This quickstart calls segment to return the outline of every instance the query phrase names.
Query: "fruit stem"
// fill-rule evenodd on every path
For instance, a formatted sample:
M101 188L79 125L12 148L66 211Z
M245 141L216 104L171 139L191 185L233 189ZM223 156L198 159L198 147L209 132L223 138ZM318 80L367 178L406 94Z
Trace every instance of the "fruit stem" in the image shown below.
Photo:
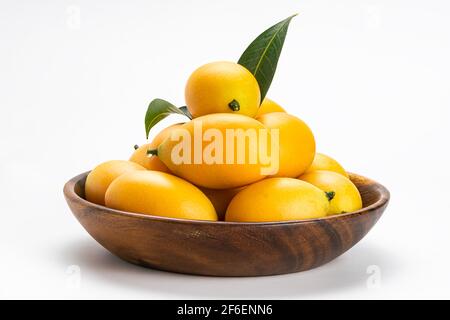
M239 111L240 109L240 105L238 101L234 99L228 104L228 105L231 110L235 111Z
M147 151L147 155L157 156L158 154L158 150L156 149L150 149L148 150Z
M136 150L140 147L136 144L134 146L135 151Z
M328 199L328 201L331 201L335 196L335 192L333 191L328 191L330 192L325 192L326 195Z

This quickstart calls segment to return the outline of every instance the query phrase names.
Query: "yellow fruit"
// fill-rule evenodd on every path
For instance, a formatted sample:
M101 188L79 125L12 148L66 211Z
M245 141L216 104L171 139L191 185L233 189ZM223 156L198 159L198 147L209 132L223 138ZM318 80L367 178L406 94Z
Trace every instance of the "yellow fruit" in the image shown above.
M208 198L195 186L184 180L167 173L145 170L147 171L136 171L127 173L121 176L112 182L106 193L105 198L106 206L123 211L176 218L199 220L218 220L214 207Z
M110 184L118 177L123 174L130 171L141 170L145 170L145 168L140 165L133 162L122 160L112 160L103 163L97 166L91 171L87 177L85 185L85 196L88 201L98 204L103 205L105 204L105 193Z
M311 165L305 173L313 172L314 171L319 170L323 170L332 171L340 174L348 178L349 177L347 173L344 169L337 161L330 157L326 155L320 153L316 153L313 161Z
M327 196L323 191L313 185L297 179L289 178L268 178L253 184L238 193L232 200L227 209L225 220L239 222L256 222L273 221L296 220L318 218L326 216L329 205Z
M200 187L200 190L209 198L213 205L215 209L218 216L219 220L224 220L225 214L228 206L231 201L236 194L246 187L240 187L228 189L212 189L204 188Z
M284 177L297 177L307 170L314 158L315 152L315 140L311 130L304 122L295 116L279 112L270 113L264 114L255 118L268 128L275 129L279 129L279 169L277 173L271 176Z
M266 97L263 101L258 110L256 116L257 117L263 114L277 112L286 112L280 105L275 102L271 100Z
M255 119L243 115L223 113L224 114L212 114L197 118L172 131L171 137L167 138L157 149L157 155L172 173L189 181L198 186L215 189L225 189L243 186L265 178L264 168L270 166L262 163L259 154L259 130L267 131L263 125ZM255 139L247 139L252 135Z
M234 62L221 61L205 64L193 72L187 82L185 90L185 98L188 109L194 118L207 114L218 113L235 113L254 117L260 104L260 90L256 79L246 68Z
M170 170L161 162L159 158L155 156L151 156L147 154L147 150L154 149L158 147L169 135L172 130L182 125L182 123L172 125L164 129L156 135L152 142L143 145L136 149L132 155L129 160L138 164L139 164L149 170L159 171L164 172L170 173Z
M335 172L322 170L318 170L305 174L300 177L301 180L308 182L327 192L334 192L334 196L330 202L330 205L328 215L330 215L356 211L362 208L362 200L359 192L355 185L347 178L342 175Z
M147 155L147 150L155 148L152 143L149 143L142 145L137 149L136 149L130 158L130 161L134 162L143 166L147 169L150 170L165 172L169 173L171 171L155 156L151 156Z

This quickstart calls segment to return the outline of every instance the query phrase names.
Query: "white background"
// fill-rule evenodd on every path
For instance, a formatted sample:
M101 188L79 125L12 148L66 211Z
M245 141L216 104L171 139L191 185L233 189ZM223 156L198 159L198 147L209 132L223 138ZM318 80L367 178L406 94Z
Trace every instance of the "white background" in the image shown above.
M450 89L450 1L362 0L185 1L10 1L0 0L0 291L1 298L318 298L450 298L450 212L448 202L450 191L449 149ZM109 159L127 159L133 150L133 144L145 142L143 119L149 101L157 96L183 106L185 80L194 69L204 63L217 60L237 60L250 41L267 27L297 11L301 14L292 21L269 96L310 125L316 135L318 150L336 157L348 170L379 180L391 190L392 200L384 216L369 234L354 248L333 262L315 270L291 275L257 278L220 278L189 276L146 269L125 263L108 253L89 236L70 213L62 194L63 183L71 177ZM72 271L80 269L80 286L74 285ZM373 269L381 281L378 286L371 286ZM158 127L178 120L175 116Z

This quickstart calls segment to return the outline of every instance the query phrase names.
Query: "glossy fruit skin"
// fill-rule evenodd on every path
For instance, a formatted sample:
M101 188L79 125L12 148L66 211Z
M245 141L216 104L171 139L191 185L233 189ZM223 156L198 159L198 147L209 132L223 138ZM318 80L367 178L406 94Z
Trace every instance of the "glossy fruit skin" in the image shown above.
M91 171L87 177L85 185L85 196L88 201L101 205L105 205L105 193L110 184L118 177L123 174L130 171L141 170L145 170L145 168L138 164L130 161L120 160L113 160L102 163L97 166Z
M217 221L217 216L214 207L210 201L198 188L186 181L170 174L156 171L147 171L136 171L127 173L121 176L112 182L107 191L105 197L106 206L114 209L131 212L152 215L184 219Z
M177 124L165 128L155 136L152 142L142 145L134 151L129 160L138 164L139 164L149 170L161 171L162 172L170 173L170 170L161 161L158 157L154 156L148 156L147 153L148 150L156 149L169 135L172 130L182 125L182 123Z
M255 182L264 178L265 176L262 172L263 164L259 162L252 164L247 163L243 164L236 163L230 164L225 163L221 164L208 164L204 162L199 164L194 163L193 161L189 164L186 163L176 164L172 161L171 156L172 150L179 142L168 138L158 147L158 156L161 160L170 170L174 174L185 179L198 186L214 189L225 189L239 187ZM213 128L217 130L225 137L227 129L252 129L257 130L262 129L266 129L262 124L253 118L236 114L222 113L224 114L211 114L194 119L173 131L185 129L190 133L191 139L191 154L194 155L194 129L195 123L202 123L203 131ZM252 149L246 148L247 153L258 153L258 147ZM211 142L203 142L201 147L204 151L204 147ZM235 143L234 153L237 154L237 144ZM225 158L226 153L225 150L223 153Z
M257 113L255 117L257 117L263 114L277 112L286 112L281 106L272 100L266 97L258 109Z
M200 187L199 189L209 198L213 205L216 211L219 220L224 220L226 211L229 204L235 195L245 188L245 187L240 187L228 189L212 189L204 188Z
M362 200L359 192L355 185L347 178L342 175L335 172L322 170L318 170L303 175L299 178L302 180L310 183L327 192L333 191L335 194L330 203L328 215L332 215L356 211L362 209Z
M314 159L315 151L315 140L312 132L305 122L294 116L286 113L276 112L264 114L255 118L268 128L275 129L279 129L279 169L277 173L272 176L276 177L289 177L296 178L308 169Z
M257 81L251 72L244 67L234 62L222 61L205 64L195 70L188 79L185 89L185 98L188 109L194 118L207 114L218 113L235 113L255 117L260 103L260 90ZM237 101L240 109L234 112L229 105L233 100Z
M305 173L307 173L319 170L323 170L332 171L340 174L346 177L347 178L349 177L347 173L343 167L334 159L326 155L320 153L316 153L313 161L311 165Z
M291 178L268 178L251 185L247 187L236 195L230 203L226 212L225 220L237 222L264 222L275 221L298 220L325 217L327 214L329 205L328 200L324 192L318 188L306 182Z

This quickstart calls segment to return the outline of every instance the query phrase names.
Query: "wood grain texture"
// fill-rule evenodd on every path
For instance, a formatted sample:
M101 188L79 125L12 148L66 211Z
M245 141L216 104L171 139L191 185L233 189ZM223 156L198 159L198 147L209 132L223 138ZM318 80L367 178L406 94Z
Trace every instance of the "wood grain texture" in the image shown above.
M87 172L68 181L64 187L64 193L67 202L74 215L91 236L110 252L131 263L162 270L191 274L215 276L258 276L282 274L303 271L323 265L345 252L362 239L378 220L387 206L389 199L389 191L380 184L356 174L350 174L351 179L361 192L364 208L356 212L318 219L262 223L240 223L185 220L152 216L119 211L84 201L84 184Z

